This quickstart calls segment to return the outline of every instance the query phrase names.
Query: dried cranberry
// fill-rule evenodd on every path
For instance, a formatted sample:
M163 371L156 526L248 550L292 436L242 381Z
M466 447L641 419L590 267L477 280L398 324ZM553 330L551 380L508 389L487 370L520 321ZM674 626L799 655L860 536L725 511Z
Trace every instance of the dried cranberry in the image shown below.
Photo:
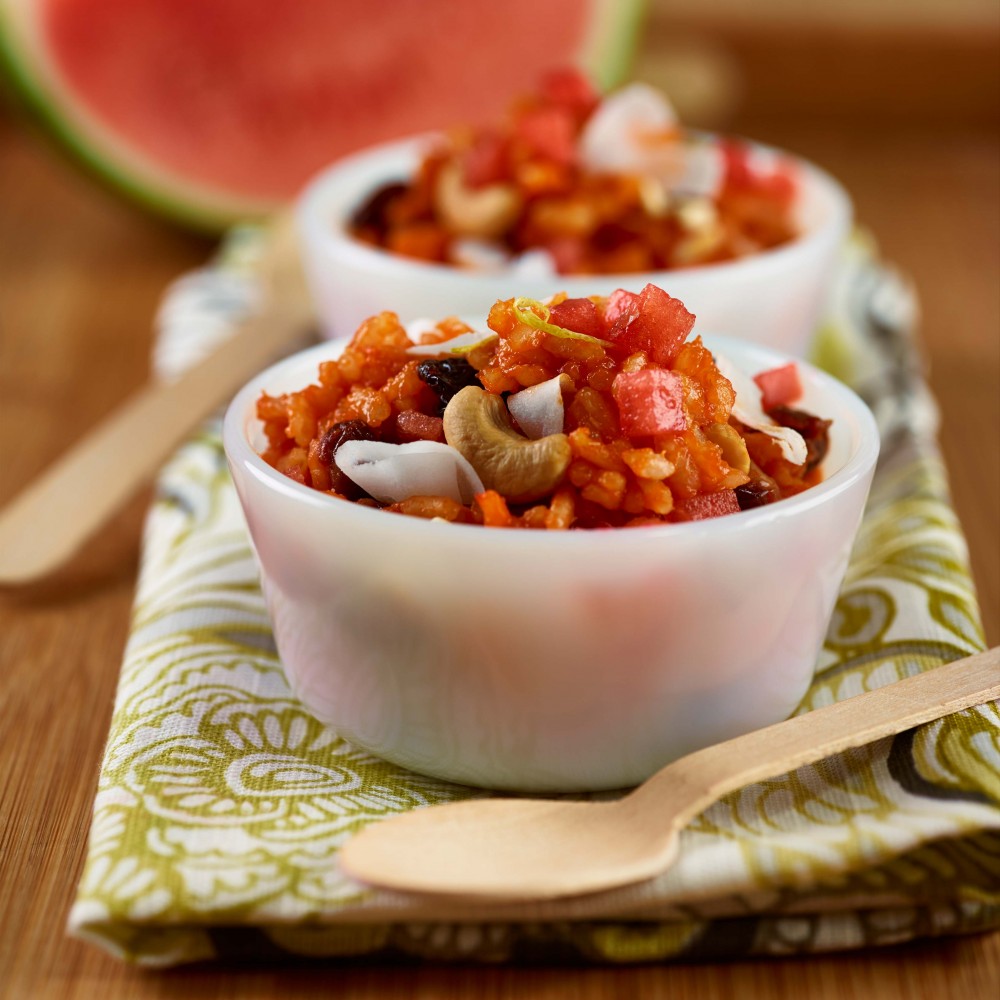
M375 441L379 439L376 431L363 421L355 419L337 423L328 428L318 442L317 457L329 468L331 488L348 499L355 500L367 496L364 490L351 480L336 464L334 457L340 446L347 441L358 440Z
M424 361L417 366L417 376L434 391L439 400L439 415L443 413L448 403L457 392L470 385L479 385L476 369L464 358L445 358L447 359Z

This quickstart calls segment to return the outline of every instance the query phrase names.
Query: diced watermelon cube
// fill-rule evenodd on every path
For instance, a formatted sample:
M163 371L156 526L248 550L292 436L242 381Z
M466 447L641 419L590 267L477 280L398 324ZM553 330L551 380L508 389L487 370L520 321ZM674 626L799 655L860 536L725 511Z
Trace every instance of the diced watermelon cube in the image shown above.
M506 179L506 151L504 139L492 132L484 132L478 136L463 157L464 181L469 187L476 188L499 182Z
M560 165L568 165L574 162L576 155L576 127L572 117L567 111L556 107L546 107L525 112L518 121L516 127L516 135L531 151Z
M751 147L734 139L721 142L721 149L725 165L724 186L735 191L750 192L788 206L794 199L797 185L792 165L787 160L778 160L771 170L761 170L753 161Z
M417 440L444 441L442 417L424 414L417 410L403 410L396 417L396 422L401 441L405 442Z
M608 334L609 338L629 352L643 351L656 364L669 367L695 324L695 316L686 309L683 304L655 285L647 284L637 296L635 302L626 304L612 324Z
M774 172L758 178L757 189L761 194L784 206L790 206L795 199L797 188L796 176L789 169L780 168Z
M737 188L744 188L750 186L753 177L749 160L749 148L743 143L733 140L723 140L719 143L725 167L724 182L726 186Z
M594 302L587 298L570 298L552 307L550 311L549 322L569 330L595 337L601 337L604 331L601 317Z
M543 97L549 102L566 108L581 118L588 116L598 103L599 96L593 85L587 77L577 69L570 67L551 71L542 78L540 90Z
M683 403L684 399L683 381L677 373L661 369L644 369L636 372L623 372L617 375L612 385L612 393L618 406L621 426L624 433L631 437L679 432L687 428L688 422Z
M632 316L638 315L638 294L622 289L617 289L608 296L604 311L604 321L606 329L610 330L624 314L633 310Z
M549 241L545 248L551 258L556 271L561 274L572 274L578 269L586 253L586 248L583 240L578 237L567 236Z
M766 412L780 406L786 406L800 398L803 391L797 366L793 361L787 364L753 375L753 380L761 390L762 398L761 403L762 409Z
M726 489L717 492L698 495L690 499L677 501L674 510L681 520L698 520L722 516L739 512L740 506L734 490Z

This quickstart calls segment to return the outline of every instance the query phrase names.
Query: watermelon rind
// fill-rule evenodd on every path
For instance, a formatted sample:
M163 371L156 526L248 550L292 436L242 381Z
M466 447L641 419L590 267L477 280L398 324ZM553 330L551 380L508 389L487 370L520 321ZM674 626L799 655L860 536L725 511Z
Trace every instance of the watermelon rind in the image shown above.
M0 71L23 102L54 137L91 172L149 210L192 229L215 234L235 223L265 218L281 207L272 200L251 199L181 177L161 168L157 163L130 148L75 99L50 66L32 17L33 0L0 0ZM648 0L593 0L594 6L579 61L601 90L608 90L626 80Z
M50 79L37 68L45 64L36 41L32 38L29 19L23 13L30 5L30 0L0 0L0 67L16 94L65 148L98 177L155 213L198 231L216 234L237 221L263 218L275 210L274 204L235 198L228 192L209 189L159 170L156 165L129 150L82 109L72 109L65 95L61 98Z
M640 31L648 6L648 0L604 0L598 6L592 18L580 63L601 90L607 92L626 80L631 70L633 58L639 42Z

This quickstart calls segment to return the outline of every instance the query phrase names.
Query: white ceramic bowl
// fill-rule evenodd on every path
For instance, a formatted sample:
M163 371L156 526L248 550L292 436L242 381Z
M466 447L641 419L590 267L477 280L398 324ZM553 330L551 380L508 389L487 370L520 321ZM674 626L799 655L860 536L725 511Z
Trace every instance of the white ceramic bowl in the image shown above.
M679 299L698 317L698 332L732 335L800 357L805 356L827 293L838 250L852 222L851 200L837 182L817 167L786 154L798 167L801 183L796 213L802 235L789 244L736 261L667 271L598 276L590 275L545 277L504 272L479 272L405 258L356 241L345 229L354 211L381 185L410 177L431 139L424 137L374 147L333 164L306 187L298 203L297 216L308 280L325 335L332 337L351 335L363 319L387 307L398 313L404 322L427 316L437 317L442 302L461 315L484 315L496 300L521 295L542 299L561 290L572 296L607 294L619 287L637 291L650 281Z
M265 443L253 408L260 393L297 390L314 379L319 361L335 356L340 345L323 344L284 360L252 380L233 400L224 423L225 448L253 541L280 656L294 691L313 714L371 752L418 771L474 785L535 790L601 789L632 785L686 752L783 719L797 706L810 682L864 505L878 452L878 432L868 408L848 388L811 366L800 364L805 393L801 406L833 420L825 481L795 498L717 519L634 529L562 532L492 529L422 520L343 502L295 483L269 467L256 452ZM722 338L705 341L753 373L786 360L769 350Z

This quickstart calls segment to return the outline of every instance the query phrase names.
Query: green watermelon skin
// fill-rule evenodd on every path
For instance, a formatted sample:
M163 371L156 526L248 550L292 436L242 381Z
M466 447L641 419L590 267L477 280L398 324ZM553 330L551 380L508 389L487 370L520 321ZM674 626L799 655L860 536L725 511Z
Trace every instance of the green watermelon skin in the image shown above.
M427 0L405 6L402 0L59 0L0 0L0 61L21 95L60 140L94 171L145 206L195 228L217 231L237 221L264 217L292 198L309 176L333 159L373 143L468 121L487 121L501 113L512 97L532 88L543 71L572 63L583 66L605 90L625 78L644 9L644 0Z

